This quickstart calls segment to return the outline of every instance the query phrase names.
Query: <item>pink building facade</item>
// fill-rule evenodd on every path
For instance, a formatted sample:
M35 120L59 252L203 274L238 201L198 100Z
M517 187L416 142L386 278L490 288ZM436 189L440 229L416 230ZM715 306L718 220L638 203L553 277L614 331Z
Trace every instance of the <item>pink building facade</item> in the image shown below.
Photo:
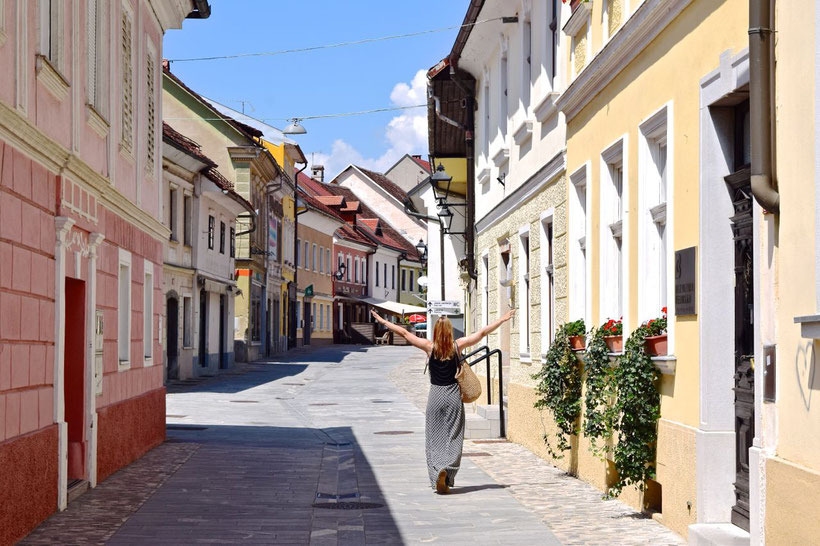
M208 2L191 0L0 0L0 141L0 469L0 543L16 542L55 510L65 509L70 493L91 487L165 440L165 400L161 339L163 324L162 274L163 244L170 234L161 221L161 50L164 30L179 28L186 17L208 17Z

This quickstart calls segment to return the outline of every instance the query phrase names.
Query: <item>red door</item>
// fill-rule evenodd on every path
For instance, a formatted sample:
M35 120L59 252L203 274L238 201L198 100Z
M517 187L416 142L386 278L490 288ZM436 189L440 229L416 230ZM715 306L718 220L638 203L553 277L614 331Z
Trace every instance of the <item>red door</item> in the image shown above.
M85 317L85 281L66 278L65 330L64 381L65 415L68 431L68 481L87 479L85 462L87 445L85 434Z

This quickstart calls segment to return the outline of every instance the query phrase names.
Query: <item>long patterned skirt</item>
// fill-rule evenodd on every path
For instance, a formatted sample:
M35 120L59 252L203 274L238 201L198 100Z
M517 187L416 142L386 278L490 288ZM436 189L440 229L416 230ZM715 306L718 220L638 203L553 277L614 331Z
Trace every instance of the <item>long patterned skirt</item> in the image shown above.
M447 471L447 484L453 487L455 477L460 467L465 427L465 413L459 385L456 383L448 386L430 385L426 415L426 456L429 478L434 489L439 473L442 469Z

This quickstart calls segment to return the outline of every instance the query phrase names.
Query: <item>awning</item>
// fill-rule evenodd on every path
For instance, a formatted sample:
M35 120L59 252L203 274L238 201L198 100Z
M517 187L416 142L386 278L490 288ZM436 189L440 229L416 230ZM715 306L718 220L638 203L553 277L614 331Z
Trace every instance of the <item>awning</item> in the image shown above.
M357 298L359 301L384 310L397 315L419 313L426 314L427 308L391 301L365 297L363 298Z

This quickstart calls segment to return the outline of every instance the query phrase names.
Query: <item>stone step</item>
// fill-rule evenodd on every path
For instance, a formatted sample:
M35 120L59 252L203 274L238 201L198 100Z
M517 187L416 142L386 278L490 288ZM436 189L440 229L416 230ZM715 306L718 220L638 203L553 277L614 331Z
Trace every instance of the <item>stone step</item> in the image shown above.
M474 410L466 412L465 433L465 438L470 439L483 439L498 438L500 435L500 420L498 417L498 409L493 410L485 406L477 406Z
M750 543L750 537L749 533L731 524L727 523L725 524L695 524L689 526L688 541L691 546L748 546Z

